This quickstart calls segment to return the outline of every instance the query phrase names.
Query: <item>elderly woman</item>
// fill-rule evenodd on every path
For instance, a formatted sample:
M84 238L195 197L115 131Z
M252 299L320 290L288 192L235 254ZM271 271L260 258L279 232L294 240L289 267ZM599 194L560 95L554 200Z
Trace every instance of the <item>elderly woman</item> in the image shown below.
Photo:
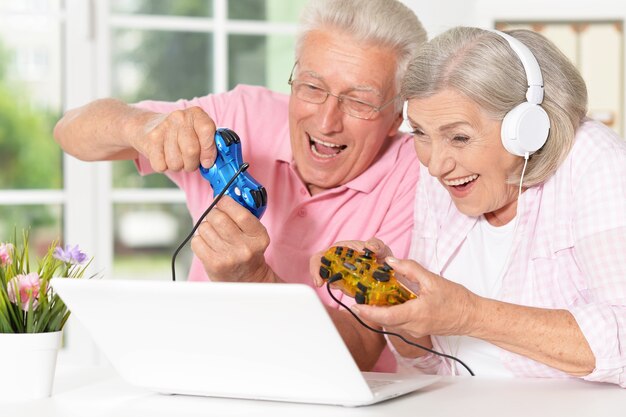
M429 41L410 66L401 91L408 104L408 120L413 129L415 149L421 164L415 204L415 222L410 260L385 259L417 294L417 299L393 307L355 306L361 318L423 342L437 351L461 358L479 375L543 377L572 377L615 383L626 388L626 143L606 126L586 118L587 93L583 78L565 56L543 36L529 31L516 30L506 34L474 28L455 28ZM466 372L452 361L405 345L394 337L390 338L403 362L426 372L443 374ZM365 245L383 255L390 254L381 241L371 240Z

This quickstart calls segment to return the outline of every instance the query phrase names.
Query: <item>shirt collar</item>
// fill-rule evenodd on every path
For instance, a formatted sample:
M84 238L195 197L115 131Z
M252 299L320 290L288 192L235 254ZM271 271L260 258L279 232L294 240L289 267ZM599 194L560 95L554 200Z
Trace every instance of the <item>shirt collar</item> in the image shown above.
M291 143L290 139L289 132L287 132L287 140L279 141L276 151L276 160L278 161L285 162L291 164L293 163L293 154L291 148Z
M388 140L387 145L382 149L380 154L375 160L370 167L358 176L344 185L347 187L362 192L367 193L371 192L389 173L393 169L397 162L402 143L406 141L408 136L399 134Z

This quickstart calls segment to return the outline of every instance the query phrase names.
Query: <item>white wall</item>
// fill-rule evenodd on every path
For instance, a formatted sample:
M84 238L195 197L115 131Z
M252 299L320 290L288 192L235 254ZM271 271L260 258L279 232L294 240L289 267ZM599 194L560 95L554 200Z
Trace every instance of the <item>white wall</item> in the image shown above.
M626 3L622 1L610 0L551 0L547 1L535 0L516 1L508 0L477 0L476 5L476 24L483 25L491 23L493 18L533 20L614 20L626 18ZM455 0L449 3L456 3Z
M459 25L472 26L492 27L494 19L537 20L612 20L621 19L626 20L626 1L620 0L440 0L436 1L414 0L401 0L414 10L424 25L430 38L451 27Z
M401 0L408 6L413 9L424 26L428 34L429 39L446 30L452 27L462 25L473 25L475 20L474 16L477 0L441 0L435 1L413 0Z

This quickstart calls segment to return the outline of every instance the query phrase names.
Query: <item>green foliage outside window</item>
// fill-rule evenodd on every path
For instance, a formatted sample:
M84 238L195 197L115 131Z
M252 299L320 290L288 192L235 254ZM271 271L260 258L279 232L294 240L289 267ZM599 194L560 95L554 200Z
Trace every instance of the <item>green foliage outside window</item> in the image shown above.
M6 64L10 59L10 52L0 44L0 189L57 189L62 187L61 151L52 138L53 126L60 115L49 110L36 108L30 103L28 94L24 87L14 81L9 82L5 77L6 71ZM58 220L57 216L45 206L31 206L26 209L17 210L12 206L0 205L0 231L11 230L15 227L22 228L52 227Z
M14 82L9 83L4 76L6 72L5 64L9 59L9 53L0 43L0 189L53 188L61 188L61 152L52 137L53 125L60 115L46 110L34 108L30 102L27 93Z

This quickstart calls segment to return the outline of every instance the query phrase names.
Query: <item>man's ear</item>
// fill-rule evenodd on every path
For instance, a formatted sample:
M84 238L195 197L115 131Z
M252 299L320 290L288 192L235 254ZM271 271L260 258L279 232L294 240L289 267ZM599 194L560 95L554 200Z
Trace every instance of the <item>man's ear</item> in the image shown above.
M393 137L398 133L399 129L402 124L404 119L403 117L403 113L404 112L400 111L397 116L389 130L389 137Z

